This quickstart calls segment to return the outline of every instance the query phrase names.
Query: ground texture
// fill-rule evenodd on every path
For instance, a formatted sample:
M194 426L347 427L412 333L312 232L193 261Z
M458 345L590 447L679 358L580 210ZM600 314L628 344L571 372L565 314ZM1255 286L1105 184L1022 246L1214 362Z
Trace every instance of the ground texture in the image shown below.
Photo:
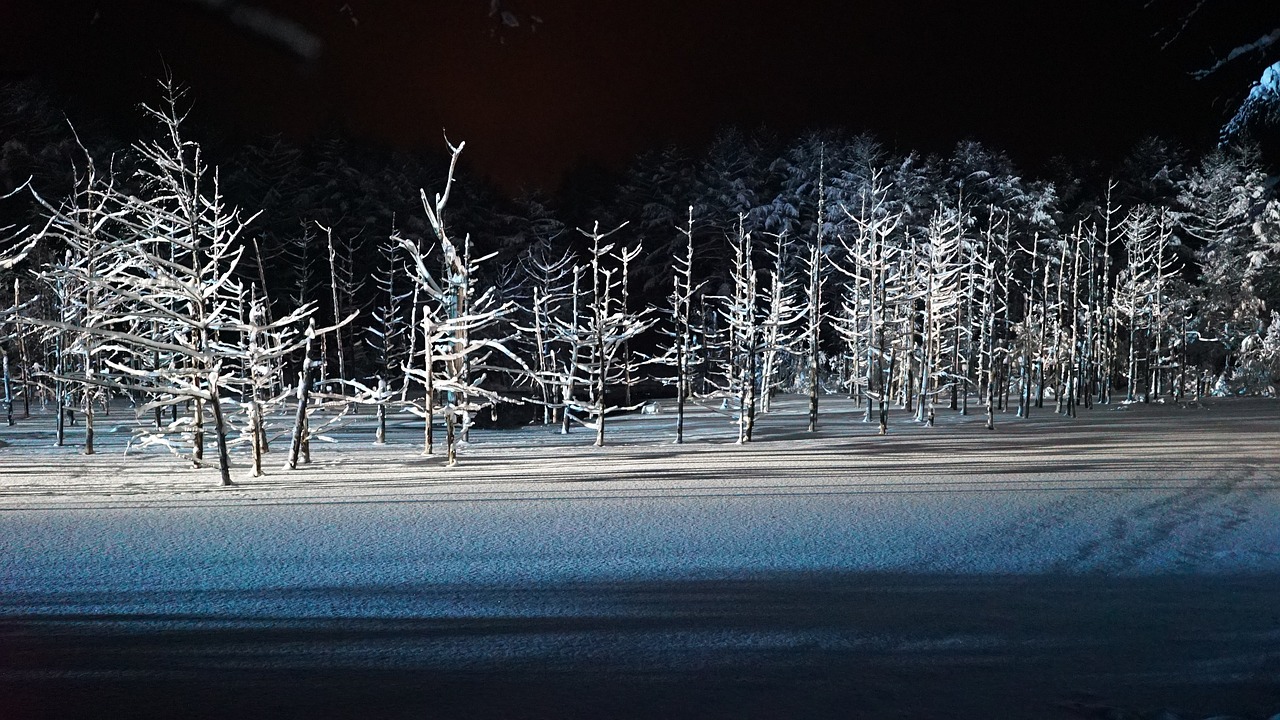
M218 488L215 473L153 451L122 455L133 421L121 408L101 427L102 451L91 458L52 446L47 416L0 428L0 717L416 718L667 717L1116 717L1168 708L1187 718L1224 714L1263 718L1280 711L1280 404L1266 400L1099 406L1071 420L1041 409L1026 421L999 414L994 432L979 417L940 412L938 427L924 428L895 412L889 435L879 438L847 402L827 401L818 433L805 433L800 400L785 399L760 423L754 444L737 446L728 420L707 408L695 411L683 447L670 444L672 418L662 412L618 419L601 449L582 431L565 436L540 427L476 432L456 469L419 454L420 427L397 419L388 445L374 447L367 413L332 433L337 444L317 444L312 466L288 473L278 448L263 478L249 478L245 457L236 456L235 487Z

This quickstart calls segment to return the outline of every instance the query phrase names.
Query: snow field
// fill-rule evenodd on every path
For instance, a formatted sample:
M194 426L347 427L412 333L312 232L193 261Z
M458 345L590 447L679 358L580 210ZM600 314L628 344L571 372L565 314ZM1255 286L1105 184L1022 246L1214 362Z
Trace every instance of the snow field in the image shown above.
M123 457L111 448L89 458L48 444L28 423L0 431L0 522L5 526L0 592L259 592L273 588L564 582L632 578L703 578L778 571L895 572L945 574L1097 573L1131 575L1175 573L1251 573L1280 571L1280 450L1276 450L1277 408L1271 401L1223 400L1202 407L1102 406L1072 421L1043 410L1026 421L1004 418L995 432L984 430L981 415L939 414L939 427L928 429L896 417L889 436L877 438L848 405L831 399L817 434L803 433L803 398L786 398L761 421L757 443L734 445L734 428L709 411L692 420L686 446L664 443L670 420L661 414L618 417L603 448L591 447L589 433L563 435L542 426L475 432L458 468L445 468L439 457L422 457L414 443L421 429L402 422L386 446L371 445L367 414L334 434L337 444L316 444L314 464L295 473L273 467L265 478L245 478L244 457L237 458L236 487L217 488L215 469L189 470L179 458L152 453ZM435 612L396 600L393 610L366 609L373 614ZM269 609L270 603L256 595L246 602Z

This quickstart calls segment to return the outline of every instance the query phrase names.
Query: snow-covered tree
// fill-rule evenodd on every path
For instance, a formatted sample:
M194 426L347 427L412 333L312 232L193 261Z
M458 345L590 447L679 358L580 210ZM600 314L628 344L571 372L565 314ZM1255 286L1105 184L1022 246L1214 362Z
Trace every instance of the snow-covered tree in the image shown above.
M246 301L247 311L238 328L239 342L232 344L219 342L215 348L229 359L238 361L242 368L238 386L244 420L243 436L247 435L251 450L252 476L263 476L263 456L269 449L269 420L273 409L284 405L293 393L276 385L280 366L309 344L315 333L314 324L310 324L304 332L301 323L310 322L315 307L309 306L298 308L281 318L269 319L266 300L254 289L245 299L243 289L240 296ZM295 450L309 444L310 427L301 432L295 431L289 461L295 468L298 458ZM306 417L306 396L301 392L302 416Z
M372 277L381 297L371 312L371 322L365 329L366 335L365 342L371 352L374 365L374 385L371 395L376 406L377 422L375 442L382 445L386 440L386 423L388 406L395 394L391 385L393 378L403 377L400 371L409 361L412 332L408 315L408 305L412 297L411 283L403 277L407 270L396 242L386 241L379 246L381 264Z
M1174 241L1166 210L1139 205L1129 212L1122 225L1121 234L1127 262L1119 277L1116 297L1118 310L1127 319L1128 351L1127 375L1128 381L1127 400L1134 400L1141 382L1143 401L1149 401L1153 393L1158 397L1162 388L1162 356L1165 334L1168 325L1166 292L1169 280L1176 266L1170 250Z
M520 265L528 291L527 300L527 324L518 327L520 339L528 348L522 355L533 372L532 377L540 395L539 401L543 409L543 422L548 425L556 421L556 412L563 412L564 389L562 385L568 360L558 356L556 337L557 319L568 321L564 316L565 308L571 299L575 277L575 256L567 250L557 255L548 240L537 243L520 257Z
M1229 352L1237 348L1244 337L1262 332L1268 317L1263 301L1255 294L1249 281L1250 255L1258 244L1251 225L1262 209L1265 179L1254 147L1218 148L1208 154L1187 175L1181 186L1177 219L1189 242L1199 246L1194 255L1200 271L1198 290L1191 300L1196 307L1188 326L1194 337L1217 338L1222 342L1209 344ZM1218 362L1222 354L1205 347L1211 361Z
M814 432L817 428L820 386L820 376L821 335L825 313L823 294L828 260L824 234L826 219L825 160L820 161L819 178L819 191L814 236L809 243L805 264L806 288L804 309L803 350L806 361L807 392L809 397L807 431Z
M11 426L15 424L15 395L20 391L24 403L23 418L29 417L31 389L28 346L28 325L21 319L33 313L40 298L36 296L23 300L19 280L15 277L13 281L13 304L0 311L0 377L3 383L2 389L6 424Z
M422 203L438 245L440 270L436 272L431 253L412 240L395 234L392 238L406 255L414 288L415 328L420 337L421 363L411 362L405 369L407 375L421 384L424 392L422 406L410 409L424 419L424 454L433 453L432 424L437 411L444 417L446 433L446 461L451 467L457 463L458 444L465 438L475 413L503 401L501 394L483 385L489 371L501 369L488 363L494 352L517 363L521 362L499 337L486 337L485 332L496 328L497 321L512 311L512 304L498 304L494 287L478 288L478 265L493 256L472 257L469 233L463 236L460 248L445 212L454 186L457 160L466 143L450 144L451 160L443 191L429 198L425 190L420 192ZM420 342L415 340L415 355Z
M670 296L672 325L671 333L672 341L669 354L670 360L675 369L677 414L675 444L683 443L686 402L692 394L692 376L693 355L699 350L692 322L693 299L699 289L693 282L694 245L693 238L694 230L693 207L689 206L685 227L679 231L684 239L684 253L674 258L673 289Z
M333 319L336 324L332 335L339 382L338 387L342 388L344 383L352 378L348 371L348 362L354 359L352 349L348 347L347 334L343 332L340 320L357 310L357 297L364 283L356 274L354 257L357 252L358 238L335 238L332 228L316 222L318 229L324 234L327 253L329 296ZM346 390L339 390L344 396Z
M224 486L231 483L228 434L232 426L223 404L250 386L261 400L263 366L280 339L271 336L303 317L291 314L273 324L259 322L247 327L241 316L247 294L236 273L246 248L241 236L252 217L245 219L223 199L218 173L203 161L201 146L182 137L182 92L166 77L164 104L146 110L158 129L157 138L136 143L138 194L127 194L117 186L114 170L100 177L90 159L75 195L59 206L34 195L48 218L37 239L65 248L62 258L37 268L37 274L60 300L56 317L31 320L56 333L62 354L78 360L55 368L56 379L85 387L86 452L91 452L95 392L149 397L138 412L194 403L192 415L152 429L139 427L137 446L158 444L179 452L189 451L197 465L203 459L207 418L212 420L219 475ZM239 346L232 338L256 335ZM261 300L255 302L259 315L266 310ZM250 400L250 417L257 412Z
M936 400L939 393L950 388L954 383L966 381L955 365L954 345L959 326L959 313L962 297L960 283L964 267L961 237L965 217L951 209L940 208L934 215L926 229L924 241L919 247L917 276L920 290L920 320L921 336L918 356L920 367L917 414L917 421L933 426Z
M737 404L738 443L751 442L760 389L759 382L760 353L762 349L758 281L753 255L752 235L745 230L745 218L740 215L737 229L732 239L733 259L730 277L730 295L720 296L727 334L727 354L722 374L726 382L718 391Z
M91 159L87 159L77 181L75 192L56 207L33 190L33 197L47 217L44 226L33 235L34 241L62 248L61 257L36 269L36 276L52 293L56 306L55 318L26 317L27 321L46 329L56 347L56 364L52 372L58 404L56 445L63 445L66 416L63 411L70 395L78 393L84 422L84 454L94 454L95 404L101 394L117 384L112 378L101 376L103 356L117 354L117 347L110 342L111 336L132 329L117 327L117 316L123 313L107 278L114 268L132 267L123 255L127 239L118 237L116 226L126 211L122 206L123 196L116 191L112 174L101 177Z
M877 403L880 434L887 433L889 389L886 377L886 367L892 345L890 322L891 306L897 303L900 283L894 270L900 268L898 248L889 241L899 230L905 211L894 201L892 180L880 165L881 159L877 153L867 157L868 165L854 193L847 193L841 209L853 226L852 231L840 235L844 261L834 265L845 281L845 292L836 329L849 349L851 373L848 381L851 393L860 398L865 393L867 400L865 421L871 421L873 401Z
M559 334L572 344L570 378L581 377L589 384L589 397L585 403L567 391L565 412L568 417L594 430L596 446L604 446L607 415L622 410L635 408L625 405L610 405L608 394L611 387L627 380L638 368L638 361L627 352L629 341L652 326L656 321L648 311L633 313L626 307L623 295L626 284L624 276L628 263L636 257L639 247L628 250L603 241L623 228L626 223L609 231L601 231L597 222L590 231L579 227L579 232L589 239L589 256L590 292L585 313L574 313L581 322L559 322Z
M797 324L806 317L805 309L800 305L796 285L795 260L792 256L792 243L786 232L770 234L777 241L765 248L773 263L768 273L768 289L763 301L762 315L759 322L760 340L760 409L762 413L770 412L773 395L785 385L793 384L795 372L784 375L784 363L797 352L800 341Z

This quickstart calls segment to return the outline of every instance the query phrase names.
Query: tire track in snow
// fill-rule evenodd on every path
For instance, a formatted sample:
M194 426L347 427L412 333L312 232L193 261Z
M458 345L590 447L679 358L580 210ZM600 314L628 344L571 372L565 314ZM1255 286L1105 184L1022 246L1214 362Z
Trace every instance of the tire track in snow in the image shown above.
M969 555L978 557L995 555L1006 558L1023 557L1032 553L1052 552L1053 543L1049 538L1072 520L1084 516L1095 508L1100 501L1096 495L1100 493L1075 491L1069 494L1017 510L1013 519L973 536L968 545ZM958 559L954 557L932 559L924 565L930 571L953 571L957 569Z
M1239 545L1226 540L1251 522L1253 514L1252 508L1261 501L1266 493L1263 487L1258 485L1242 490L1239 486L1248 481L1256 480L1258 473L1254 470L1247 477L1233 481L1227 503L1211 514L1215 522L1193 538L1175 565L1180 571L1198 571L1215 564L1236 550L1215 550L1215 548L1234 548Z
M1221 547L1225 538L1249 522L1250 516L1249 506L1259 498L1261 491L1258 487L1243 493L1239 488L1249 477L1236 476L1223 479L1206 479L1168 496L1147 502L1121 513L1110 522L1106 535L1091 538L1081 543L1072 557L1062 560L1052 568L1057 572L1102 572L1110 574L1130 573L1153 558L1161 565L1182 572L1202 570L1213 562L1214 548Z

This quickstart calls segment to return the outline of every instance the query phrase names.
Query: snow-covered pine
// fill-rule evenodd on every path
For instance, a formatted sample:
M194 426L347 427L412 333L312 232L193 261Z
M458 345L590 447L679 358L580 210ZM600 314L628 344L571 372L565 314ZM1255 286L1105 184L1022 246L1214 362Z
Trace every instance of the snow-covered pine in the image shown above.
M1200 352L1216 362L1224 361L1226 355L1237 353L1247 338L1261 336L1269 318L1265 303L1258 293L1258 288L1266 286L1257 272L1271 262L1254 263L1252 259L1263 244L1254 230L1255 219L1265 216L1266 180L1256 146L1245 146L1216 149L1205 156L1180 184L1176 219L1180 231L1200 246L1194 256L1200 271L1200 281L1189 299L1194 306L1181 346L1196 344ZM1249 358L1240 358L1242 364L1249 364Z
M1221 139L1224 144L1239 138L1255 123L1264 122L1274 123L1280 116L1280 60L1265 67L1262 71L1258 81L1253 84L1233 116L1222 128ZM1253 43L1237 47L1228 55L1232 58L1273 45L1280 39L1280 27Z
M318 305L325 300L323 277L317 266L319 259L316 248L319 244L317 237L317 223L300 221L296 230L288 235L280 250L281 263L289 270L288 296L285 300L290 307L301 307L311 304Z

